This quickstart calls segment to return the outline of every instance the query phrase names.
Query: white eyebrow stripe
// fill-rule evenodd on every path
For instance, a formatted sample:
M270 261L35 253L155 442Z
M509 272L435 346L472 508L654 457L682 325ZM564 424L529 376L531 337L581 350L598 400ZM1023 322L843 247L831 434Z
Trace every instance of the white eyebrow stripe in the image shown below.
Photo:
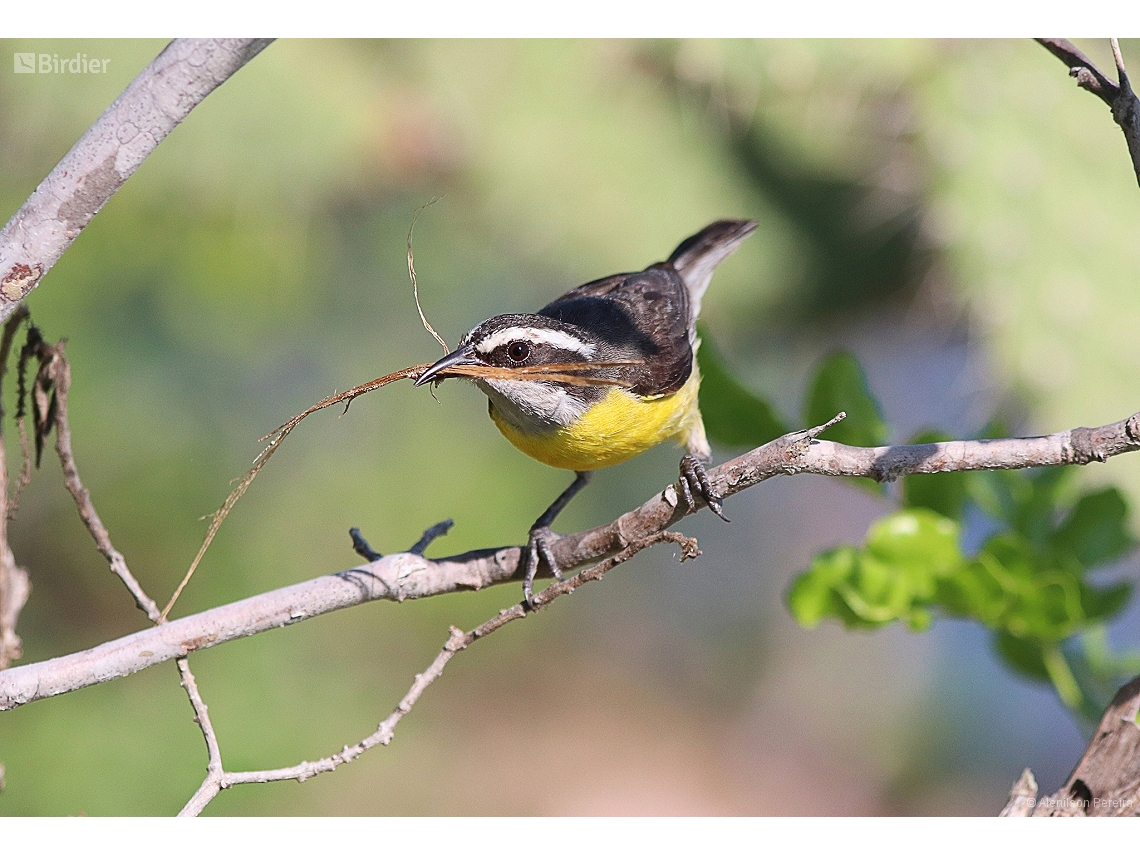
M562 331L538 327L509 327L495 332L476 344L473 349L482 354L489 354L498 347L515 340L524 340L578 353L587 358L591 357L596 351L596 346Z

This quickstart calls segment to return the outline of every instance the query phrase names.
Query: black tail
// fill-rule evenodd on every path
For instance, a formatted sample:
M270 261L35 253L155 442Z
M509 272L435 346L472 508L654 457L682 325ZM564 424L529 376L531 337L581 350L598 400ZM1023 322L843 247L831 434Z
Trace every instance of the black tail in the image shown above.
M694 321L698 317L702 298L716 266L733 253L744 239L756 229L758 222L749 220L720 220L709 225L696 234L684 240L670 256L669 261L682 277L689 292L692 317Z

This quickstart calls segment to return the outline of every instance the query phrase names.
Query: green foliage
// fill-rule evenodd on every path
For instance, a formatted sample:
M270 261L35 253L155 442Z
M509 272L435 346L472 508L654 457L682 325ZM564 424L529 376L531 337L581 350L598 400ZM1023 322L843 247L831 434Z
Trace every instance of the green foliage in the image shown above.
M1128 530L1128 504L1120 490L1112 487L1075 496L1071 466L1036 470L960 472L905 476L900 482L901 509L873 523L862 546L844 546L819 554L786 594L790 610L803 627L813 627L829 617L852 629L870 630L898 621L914 631L927 630L938 615L977 621L992 630L995 651L1008 666L1027 677L1051 683L1067 707L1094 717L1104 688L1128 672L1131 660L1088 645L1078 648L1068 642L1088 634L1094 635L1125 606L1133 587L1126 582L1096 586L1086 578L1089 570L1127 554L1136 545ZM889 429L859 361L851 353L837 352L824 359L814 374L804 408L804 424L821 424L843 410L848 417L828 431L828 439L856 446L877 446L888 441ZM733 377L705 332L699 358L702 376L701 405L710 439L725 445L760 445L788 431L769 403L755 395ZM972 504L998 527L972 557L964 555L960 546L963 517ZM911 438L911 445L951 441L945 433L927 430ZM984 433L991 437L1008 435L1007 429L994 423ZM856 482L881 492L881 486L861 478Z
M1000 473L999 487L982 493L1006 513L1006 528L990 537L973 558L960 552L960 524L926 506L903 509L873 523L861 548L847 546L822 553L793 584L788 594L789 607L799 623L810 628L829 616L852 628L871 629L899 620L913 630L928 629L936 614L975 620L994 631L995 649L1008 665L1028 677L1051 682L1064 702L1073 709L1086 710L1085 697L1061 648L1064 641L1097 629L1124 607L1133 589L1128 582L1094 586L1086 577L1094 565L1119 557L1134 544L1127 532L1127 508L1119 491L1112 489L1083 494L1067 509L1056 504L1058 489L1067 476L1058 476L1055 469L1035 474ZM904 492L904 498L918 493L924 502L930 500L930 486ZM956 501L957 486L950 484L951 499L933 499L946 505Z
M712 441L725 446L759 446L788 432L788 428L767 401L754 394L733 377L705 330L701 330L702 343L697 355L701 374L700 406L708 437Z
M912 509L891 514L873 524L862 548L843 547L823 553L814 560L810 568L795 581L788 595L789 608L803 626L814 626L826 617L834 617L850 628L873 629L899 619L915 631L928 628L932 620L930 606L934 603L940 580L960 567L962 560L958 546L958 525L952 521L927 509Z
M1103 642L1104 623L1123 609L1134 587L1129 582L1095 584L1087 577L1094 568L1124 556L1137 545L1128 530L1129 505L1121 491L1113 487L1077 494L1072 466L1036 470L986 471L906 476L900 486L901 509L874 523L861 547L845 546L822 553L791 585L787 601L794 617L807 628L831 617L850 628L871 629L897 621L916 631L927 629L938 615L977 621L992 630L995 650L1005 663L1022 675L1051 683L1068 707L1090 717L1098 714L1103 688L1128 674L1134 657L1109 655ZM887 430L857 362L846 353L829 358L816 376L808 408L808 420L818 422L846 396L863 408L854 426L864 431L845 442L876 445ZM971 504L983 513L993 531L973 556L963 554L960 543L965 511ZM915 444L947 441L947 436L929 430L913 438ZM1100 647L1072 643L1086 635L1101 639Z

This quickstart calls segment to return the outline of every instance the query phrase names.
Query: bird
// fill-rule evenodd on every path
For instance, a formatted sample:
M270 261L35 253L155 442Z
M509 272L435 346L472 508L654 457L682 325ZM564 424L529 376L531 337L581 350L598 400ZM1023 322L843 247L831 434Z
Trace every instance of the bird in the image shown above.
M533 582L542 560L558 580L563 578L551 548L557 537L550 528L561 511L588 482L593 471L620 463L670 439L687 449L680 462L680 497L691 510L697 508L696 495L725 522L721 497L711 487L704 464L712 458L698 402L700 376L695 354L699 345L696 326L702 299L715 269L758 227L755 220L718 220L681 242L668 259L636 272L614 274L576 287L533 314L504 314L483 321L464 335L455 349L423 371L414 384L418 386L456 376L469 379L487 396L490 418L505 438L527 455L547 465L575 472L575 479L531 526L523 558L525 604L534 610Z

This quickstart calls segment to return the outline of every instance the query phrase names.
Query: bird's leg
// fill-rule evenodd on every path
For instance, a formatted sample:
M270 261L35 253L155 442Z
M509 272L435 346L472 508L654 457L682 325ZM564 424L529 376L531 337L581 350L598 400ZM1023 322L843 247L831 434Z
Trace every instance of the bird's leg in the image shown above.
M558 515L570 501L590 481L591 472L576 472L576 478L534 523L530 529L527 547L524 553L525 565L524 586L524 597L528 606L533 610L535 608L533 598L533 582L538 570L540 559L545 560L553 575L559 580L563 578L553 555L551 548L555 536L550 527Z
M730 522L723 512L722 499L714 490L709 479L704 465L699 458L688 452L682 458L680 462L680 474L681 498L692 511L696 509L696 497L702 499L713 512L725 522Z

